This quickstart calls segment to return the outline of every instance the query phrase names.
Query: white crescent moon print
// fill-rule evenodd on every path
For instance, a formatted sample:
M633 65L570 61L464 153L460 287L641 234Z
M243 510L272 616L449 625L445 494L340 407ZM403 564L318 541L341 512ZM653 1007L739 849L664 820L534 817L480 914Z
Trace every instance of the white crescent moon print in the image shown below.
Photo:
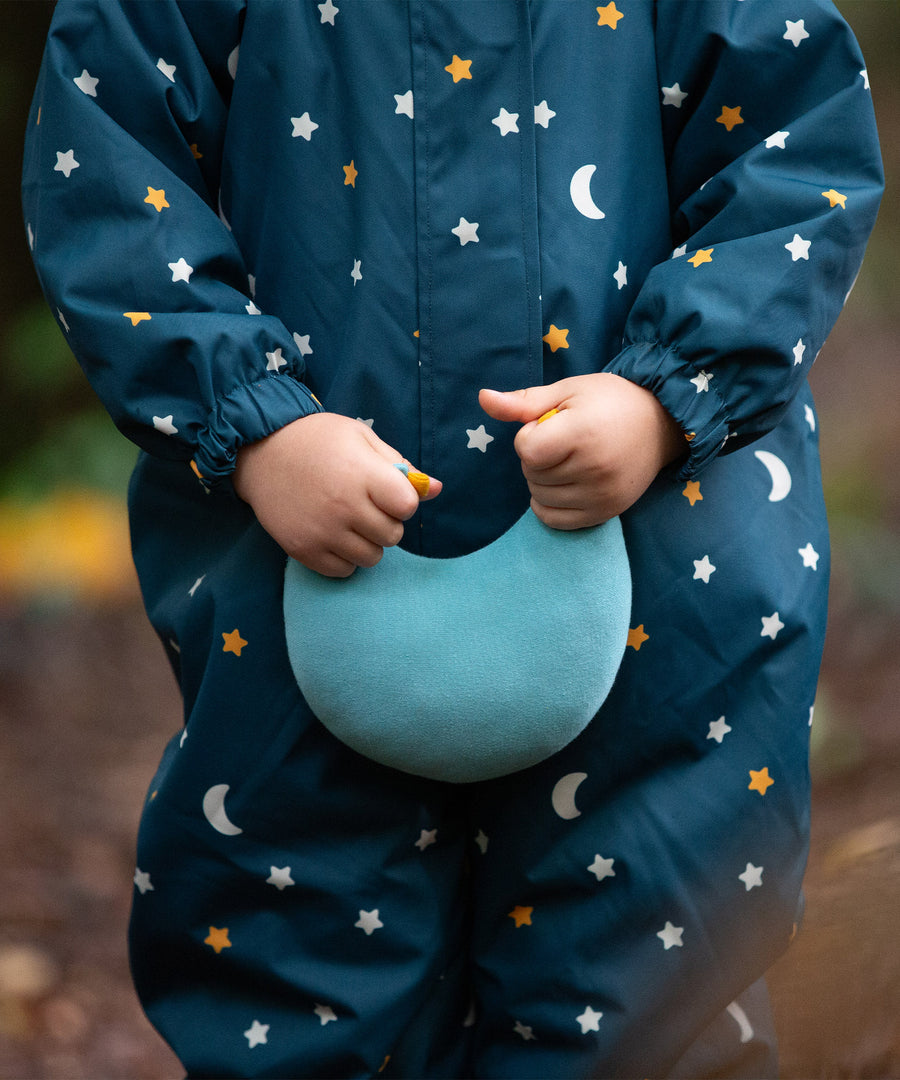
M768 499L773 502L782 500L789 494L792 484L791 474L784 462L778 457L770 452L761 450L755 451L755 457L765 466L769 473L772 485Z
M605 213L597 207L593 200L590 189L591 178L598 167L594 164L586 164L577 169L570 182L570 195L575 208L584 216L591 219L599 220L605 218Z
M226 784L219 784L210 787L204 795L202 804L204 815L211 826L223 835L232 836L241 834L243 830L235 825L229 820L224 805L224 801L230 786Z
M563 776L554 786L551 797L552 807L558 816L566 820L570 820L580 816L581 812L577 807L575 801L575 795L578 787L588 774L581 772L575 772Z

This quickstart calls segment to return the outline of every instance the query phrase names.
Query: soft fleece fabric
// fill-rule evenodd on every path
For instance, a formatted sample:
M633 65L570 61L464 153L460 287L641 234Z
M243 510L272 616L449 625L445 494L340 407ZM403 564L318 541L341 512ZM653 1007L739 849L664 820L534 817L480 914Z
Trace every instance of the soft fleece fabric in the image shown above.
M194 1076L659 1076L677 1072L677 1060L719 1016L735 1053L709 1073L736 1076L746 1030L725 1007L785 949L794 929L808 834L807 743L825 622L829 547L818 471L817 420L805 377L853 283L883 183L864 59L836 10L824 0L662 0L285 2L64 0L56 11L28 128L24 191L26 231L53 314L119 426L145 450L131 486L134 549L148 610L182 685L186 714L153 779L139 835L131 941L135 982L148 1013ZM528 499L508 427L479 413L477 388L509 389L605 369L650 387L690 437L680 473L661 477L621 519L635 582L626 654L606 703L581 736L545 762L500 779L460 786L410 776L358 756L327 732L301 700L288 660L280 618L285 558L227 487L237 448L321 407L358 417L446 488L407 527L404 547L427 556L458 556L494 540L524 513Z
M597 714L611 687L626 646L631 606L631 577L619 519L593 528L564 533L544 526L529 509L506 533L482 549L454 559L428 559L393 547L375 567L358 571L348 579L329 579L290 559L285 577L284 612L288 657L306 701L331 732L359 752L386 765L438 780L470 782L494 778L538 763L569 744Z

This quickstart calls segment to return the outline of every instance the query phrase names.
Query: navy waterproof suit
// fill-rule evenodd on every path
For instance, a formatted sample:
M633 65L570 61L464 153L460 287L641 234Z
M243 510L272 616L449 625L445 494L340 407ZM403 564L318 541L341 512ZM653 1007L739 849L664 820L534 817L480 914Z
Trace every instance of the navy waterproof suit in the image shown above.
M169 654L185 698L185 727L172 738L150 790L139 839L131 942L135 981L148 1014L194 1076L404 1076L551 1077L699 1075L690 1047L716 1022L738 1058L760 1022L741 995L787 946L796 925L808 830L807 744L824 630L829 556L808 372L851 288L876 211L882 180L866 68L850 31L826 0L336 0L64 0L56 10L29 125L24 188L26 229L45 292L67 340L121 429L143 449L131 490L134 550L149 615ZM522 515L529 497L512 443L516 430L479 412L478 387L506 390L606 370L651 389L686 434L686 453L622 518L635 584L629 643L611 696L585 733L545 763L474 786L427 781L365 760L331 737L308 710L289 670L280 615L284 556L229 487L237 449L321 408L359 419L446 487L407 526L404 545L427 556L454 556L490 542Z

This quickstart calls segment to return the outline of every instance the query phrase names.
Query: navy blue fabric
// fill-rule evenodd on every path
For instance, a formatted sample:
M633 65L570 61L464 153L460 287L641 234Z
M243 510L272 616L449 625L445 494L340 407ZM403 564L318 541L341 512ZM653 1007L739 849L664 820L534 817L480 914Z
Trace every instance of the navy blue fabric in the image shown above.
M186 727L173 737L151 786L139 837L131 943L136 984L148 1014L194 1076L664 1076L787 945L794 926L808 839L808 735L825 623L829 553L808 372L851 286L879 203L882 177L865 66L852 36L830 3L672 2L288 2L63 0L55 14L28 130L24 183L26 231L51 309L116 422L144 449L130 490L134 549L149 615L167 649L184 694ZM280 617L285 557L227 486L238 448L320 407L357 417L446 487L407 527L403 546L429 556L456 556L488 544L522 515L529 499L507 426L479 412L477 388L509 389L597 371L612 371L652 389L688 435L686 456L621 517L634 581L628 648L608 700L585 731L556 756L514 775L464 787L416 778L367 760L340 744L311 714L291 674Z

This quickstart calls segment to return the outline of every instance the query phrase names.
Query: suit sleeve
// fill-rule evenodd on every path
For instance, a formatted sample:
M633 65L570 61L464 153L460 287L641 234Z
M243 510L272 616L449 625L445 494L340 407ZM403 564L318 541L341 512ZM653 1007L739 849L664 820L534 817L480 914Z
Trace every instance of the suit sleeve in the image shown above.
M71 348L121 431L148 453L189 462L210 487L231 474L237 449L320 407L303 383L303 358L284 324L258 309L240 251L218 210L219 168L242 20L241 5L234 0L134 3L115 0L62 0L54 14L28 125L23 182L23 200L28 237L42 286Z
M733 0L662 0L656 9L661 112L668 168L674 255L651 270L629 315L622 351L606 368L653 390L684 431L690 447L679 475L694 476L718 454L744 446L774 428L795 395L837 317L859 269L881 195L883 174L865 65L853 35L828 0L799 0L790 7Z

